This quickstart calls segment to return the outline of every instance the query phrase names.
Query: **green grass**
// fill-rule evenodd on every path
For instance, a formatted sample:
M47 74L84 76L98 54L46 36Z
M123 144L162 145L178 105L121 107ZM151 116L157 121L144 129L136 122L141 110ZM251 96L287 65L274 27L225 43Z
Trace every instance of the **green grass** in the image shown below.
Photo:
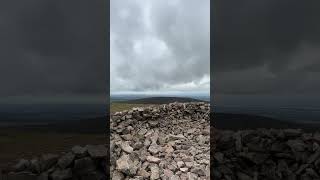
M130 104L118 102L112 102L110 108L111 106L110 111L112 113L118 112L120 111L129 110L133 108L134 107L143 107L150 106L150 104Z

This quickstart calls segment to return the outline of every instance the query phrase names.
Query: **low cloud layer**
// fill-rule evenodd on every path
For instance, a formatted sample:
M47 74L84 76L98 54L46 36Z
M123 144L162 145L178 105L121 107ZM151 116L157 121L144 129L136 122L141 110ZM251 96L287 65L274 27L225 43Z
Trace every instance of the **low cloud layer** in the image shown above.
M309 94L318 95L320 90L320 23L318 22L320 18L320 1L309 1L287 0L282 1L274 0L251 1L223 0L215 3L214 23L214 37L213 82L215 94L236 95L254 95L279 95L302 94Z
M121 92L119 91L135 92L152 91L156 92L169 91L204 91L209 92L210 76L209 77L210 54L209 50L210 46L210 0L205 0L201 1L185 0L144 1L140 0L111 0L110 36L111 70L111 92Z
M27 0L29 1L20 0L18 1L0 1L0 27L1 31L0 36L0 80L1 84L0 93L0 97L11 96L45 96L85 94L89 95L106 94L107 78L107 65L108 61L104 55L106 50L105 43L105 26L106 12L103 1L99 1L73 0L69 1L59 0Z

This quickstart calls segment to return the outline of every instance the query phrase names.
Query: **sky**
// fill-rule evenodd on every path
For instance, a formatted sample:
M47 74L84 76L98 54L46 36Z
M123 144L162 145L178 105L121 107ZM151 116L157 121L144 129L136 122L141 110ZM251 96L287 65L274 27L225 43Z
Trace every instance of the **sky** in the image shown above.
M155 93L159 94L172 93L199 92L208 94L210 87L210 25L210 0L204 0L199 1L189 0L163 0L159 1L141 0L111 0L110 26L110 90L112 94L121 93Z
M106 50L104 37L106 36L105 27L106 12L103 1L71 0L66 1L62 0L20 0L16 1L0 1L0 78L1 85L0 92L0 99L14 97L18 102L20 97L24 97L23 100L44 97L50 99L57 97L66 97L103 96L106 94L107 80L107 68L108 60L105 55Z
M318 22L320 18L320 1L279 0L262 0L256 1L246 0L242 1L232 0L225 0L214 3L214 35L213 72L214 96L216 96L216 100L222 102L227 99L231 103L238 104L245 103L250 100L249 96L255 97L251 99L257 104L264 104L268 99L273 98L274 105L280 99L285 103L298 105L301 99L307 98L311 99L320 99L320 23Z

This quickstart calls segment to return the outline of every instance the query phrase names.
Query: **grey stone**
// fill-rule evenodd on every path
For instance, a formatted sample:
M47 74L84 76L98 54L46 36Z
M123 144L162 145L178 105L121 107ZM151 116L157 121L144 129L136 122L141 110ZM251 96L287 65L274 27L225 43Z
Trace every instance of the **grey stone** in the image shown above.
M150 172L151 170L150 180L155 180L160 178L160 170L158 166L159 165L153 164L151 165L150 166Z
M180 177L177 175L175 175L171 177L170 180L180 180Z
M55 154L44 154L46 155L42 155L40 161L41 170L44 171L50 168L57 163L59 156Z
M152 144L154 145L149 146L148 151L154 155L158 153L159 153L160 149L161 148L157 145L156 145Z
M30 166L30 162L29 161L25 159L23 159L19 160L19 162L14 166L14 170L17 171L23 171L29 168Z
M89 154L92 158L103 158L107 157L108 153L108 152L107 148L103 145L88 145L87 148L87 150Z
M131 147L127 141L123 141L125 142L121 142L120 147L124 152L128 153L132 153L133 152L133 148Z
M72 178L72 172L70 168L66 169L60 170L59 169L54 171L50 176L51 176L52 180L66 180Z
M62 167L60 168L64 169L71 165L71 164L75 158L75 155L72 153L70 152L64 155L60 158L59 159L57 163L59 167Z
M121 156L116 162L116 166L117 170L118 170L125 174L132 176L136 174L137 170L138 169L137 164L136 165L132 159L131 159L129 155L125 155L125 154Z
M96 167L93 161L90 157L83 157L85 158L78 159L74 161L74 166L73 170L75 174L80 175L88 174L89 173L95 170L96 168Z
M146 159L148 162L154 163L158 163L162 160L161 159L153 156L147 156Z
M120 172L116 170L114 170L112 176L112 180L124 180L125 179L124 175Z
M86 155L87 151L88 150L84 147L79 146L75 146L72 148L72 152L78 157L84 157Z
M41 167L40 162L38 158L33 158L30 162L30 170L35 173L40 173L41 171Z
M301 140L288 140L287 143L288 146L294 151L300 152L305 150L306 146L304 142Z

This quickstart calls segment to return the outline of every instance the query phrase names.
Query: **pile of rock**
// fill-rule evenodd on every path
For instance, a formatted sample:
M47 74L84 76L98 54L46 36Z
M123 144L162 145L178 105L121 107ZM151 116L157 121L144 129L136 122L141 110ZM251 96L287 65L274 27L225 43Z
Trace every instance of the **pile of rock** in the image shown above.
M106 168L106 160L108 153L108 151L105 145L88 145L84 147L78 146L73 147L71 152L63 154L61 156L53 154L47 154L40 157L29 160L22 159L13 167L8 170L6 170L10 172L4 172L0 178L0 180L65 180L69 179L76 180L106 180L107 175Z
M216 143L212 176L216 179L224 179L229 180L238 179L243 180L278 179L286 179L290 180L301 179L305 180L320 179L320 150L319 146L320 140L320 133L305 133L298 129L287 129L283 130L265 129L257 129L259 130L227 131L216 131L214 135Z
M210 122L209 124L210 108L208 103L172 103L167 105L152 106L144 108L133 108L132 110L120 112L113 114L110 121L111 133L110 149L111 161L110 174L113 180L132 179L130 180L154 179L187 180L210 179Z

